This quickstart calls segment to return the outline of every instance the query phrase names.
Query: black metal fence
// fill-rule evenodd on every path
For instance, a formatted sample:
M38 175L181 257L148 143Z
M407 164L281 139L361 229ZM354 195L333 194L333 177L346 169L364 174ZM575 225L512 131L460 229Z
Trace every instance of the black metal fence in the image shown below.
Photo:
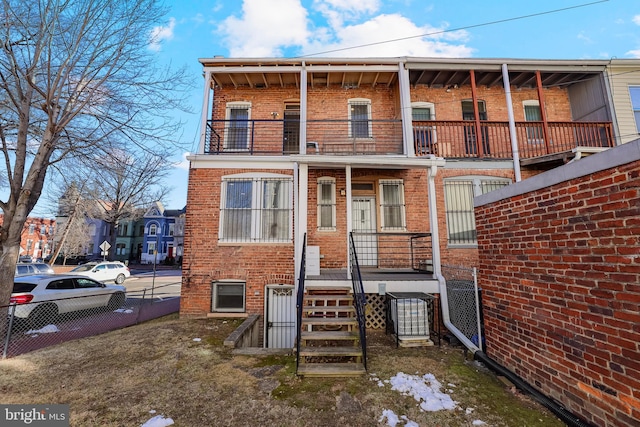
M50 300L45 303L32 303L28 311L19 305L0 306L0 313L7 313L7 319L0 327L0 336L3 358L12 357L35 350L75 339L92 336L133 325L179 311L180 297L176 296L165 297L163 288L172 284L156 286L152 289L144 289L140 291L127 293L125 298L112 300L101 307L85 308L89 306L96 306L88 300L96 296ZM34 315L29 316L39 305L41 310Z
M376 267L380 269L403 270L410 270L428 272L433 272L432 255L432 241L430 233L392 232L379 233L375 232L359 232L353 231L352 236L360 267Z

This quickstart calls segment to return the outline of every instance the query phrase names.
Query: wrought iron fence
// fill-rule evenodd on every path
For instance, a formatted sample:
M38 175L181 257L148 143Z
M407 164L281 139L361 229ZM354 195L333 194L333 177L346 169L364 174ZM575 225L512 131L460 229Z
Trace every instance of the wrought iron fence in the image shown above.
M473 343L480 348L484 350L484 328L482 312L482 306L481 291L478 287L476 269L443 265L442 270L443 276L446 280L446 286L449 314L451 323Z
M360 340L360 344L363 356L363 364L366 371L367 369L367 352L366 329L366 310L367 298L364 292L363 284L354 239L353 233L350 233L349 238L349 249L352 289L359 330Z
M106 300L105 304L96 307L95 296L88 296L50 300L44 302L18 305L0 306L0 313L7 313L6 321L0 324L0 335L3 359L74 339L96 335L126 327L179 311L180 298L175 296L165 297L164 288L173 284L157 285L152 289L146 289Z
M380 269L403 270L409 270L427 272L433 272L432 255L431 233L394 232L386 232L380 233L376 232L352 231L353 241L358 257L359 267L376 267Z

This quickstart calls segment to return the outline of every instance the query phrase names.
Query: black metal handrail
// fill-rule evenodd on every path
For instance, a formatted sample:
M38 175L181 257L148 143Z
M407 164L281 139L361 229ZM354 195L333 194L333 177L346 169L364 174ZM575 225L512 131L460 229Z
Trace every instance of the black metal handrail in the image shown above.
M304 297L305 277L306 255L306 232L303 238L301 260L299 272L297 296L296 302L297 316L296 348L296 372L298 371L300 355L302 324L303 302Z
M367 302L363 286L362 278L360 270L352 232L349 232L349 239L350 264L352 288L354 298L354 302L359 329L360 341L363 357L363 364L366 371L367 369L367 356L366 333L365 307Z

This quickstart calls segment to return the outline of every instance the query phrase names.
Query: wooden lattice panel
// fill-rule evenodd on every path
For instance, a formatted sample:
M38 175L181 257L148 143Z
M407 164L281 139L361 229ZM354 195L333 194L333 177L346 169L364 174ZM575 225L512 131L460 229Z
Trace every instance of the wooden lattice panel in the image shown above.
M386 325L385 302L385 295L367 294L366 319L366 329L385 329Z

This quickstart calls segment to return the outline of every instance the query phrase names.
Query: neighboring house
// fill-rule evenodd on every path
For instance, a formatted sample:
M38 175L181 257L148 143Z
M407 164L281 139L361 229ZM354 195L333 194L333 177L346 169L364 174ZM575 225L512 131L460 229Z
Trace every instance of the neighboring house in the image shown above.
M206 83L200 149L188 158L191 162L186 219L181 314L188 317L262 315L264 345L278 347L270 333L276 319L285 319L290 328L282 333L295 336L293 288L305 266L305 285L351 286L356 254L369 307L367 327L384 327L384 293L412 291L438 295L440 264L474 266L479 261L472 198L559 165L585 152L599 151L615 145L605 70L610 61L585 61L396 58L384 59L224 59L201 59ZM276 296L285 298L280 305L274 304Z
M19 255L22 257L31 257L33 260L38 259L43 259L51 254L53 247L53 240L55 232L56 222L54 219L49 219L32 217L28 217L25 223L21 234L20 251ZM0 225L2 224L4 216L0 214Z
M638 426L640 418L640 171L640 138L626 144L477 198L475 212L477 220L480 260L479 285L482 289L486 337L486 353L493 359L575 414L598 426Z
M636 59L612 59L608 71L608 75L616 117L617 131L621 142L624 143L637 139L640 135L640 60Z
M171 210L165 209L161 202L158 201L153 203L143 216L144 222L144 240L143 249L140 260L143 264L163 263L167 262L172 263L176 262L177 258L182 256L183 234L176 236L176 220L184 216L185 212L185 208L178 210ZM179 223L181 234L184 228L182 219Z
M121 220L118 226L116 241L116 245L113 258L114 260L135 262L140 259L143 250L144 234L144 224L145 222L141 215L139 219L129 219Z

